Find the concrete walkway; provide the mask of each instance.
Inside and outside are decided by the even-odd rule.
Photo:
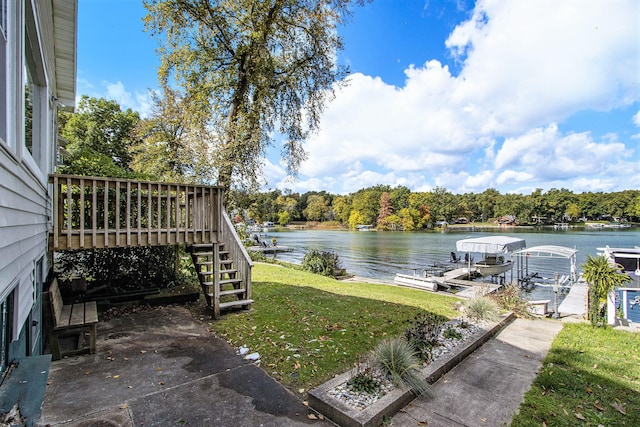
[[[431,427],[490,426],[508,426],[514,413],[518,411],[524,395],[531,385],[556,335],[562,328],[562,323],[549,320],[529,320],[517,319],[433,385],[432,389],[434,397],[419,397],[391,419],[391,426],[404,426],[427,425]]]
[[[101,318],[98,328],[97,354],[72,357],[51,363],[44,404],[38,426],[88,427],[171,426],[304,426],[308,425],[325,426],[329,424],[320,420],[294,395],[272,378],[263,370],[239,356],[224,340],[217,338],[184,306],[165,306],[153,308],[138,309],[109,320]],[[202,319],[207,320],[208,316],[203,313]]]

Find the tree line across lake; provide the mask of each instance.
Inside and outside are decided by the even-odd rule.
[[[502,194],[494,189],[488,189],[481,193],[454,194],[445,188],[437,187],[427,192],[412,192],[409,188],[402,186],[377,185],[346,195],[336,195],[325,192],[309,192],[301,194],[277,190],[259,193],[236,193],[233,197],[238,220],[250,219],[260,223],[267,221],[283,225],[298,221],[333,221],[354,229],[359,225],[370,225],[382,230],[403,230],[408,231],[434,227],[445,223],[506,223],[516,225],[533,225],[595,221],[604,221],[626,223],[640,221],[640,190],[627,190],[613,193],[587,192],[576,194],[566,189],[536,190],[530,194]]]
[[[640,190],[627,190],[613,193],[587,192],[576,194],[566,189],[536,190],[530,194],[503,194],[492,188],[480,193],[454,194],[445,188],[437,187],[427,192],[414,192],[403,186],[376,185],[347,195],[335,195],[324,191],[299,194],[287,190],[262,192],[245,190],[228,191],[226,203],[229,212],[241,220],[253,220],[259,223],[267,221],[283,225],[299,221],[334,222],[353,229],[362,224],[370,225],[382,230],[415,230],[434,227],[443,222],[488,223],[499,220],[515,224],[551,224],[559,222],[598,221],[640,222]],[[68,174],[116,177],[171,182],[208,183],[215,182],[212,163],[206,149],[201,150],[184,142],[185,138],[178,124],[176,128],[169,126],[173,123],[163,109],[150,118],[143,118],[129,109],[123,111],[115,101],[82,96],[75,113],[61,113],[59,117],[59,130],[66,143],[67,156],[59,172]],[[156,98],[157,108],[168,100]]]

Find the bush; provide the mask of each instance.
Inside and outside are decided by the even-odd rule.
[[[366,368],[356,374],[347,381],[347,385],[352,392],[360,393],[375,394],[381,390],[382,386],[380,382],[376,379],[373,372],[370,368]]]
[[[425,313],[415,317],[410,328],[405,333],[405,337],[410,344],[415,348],[420,359],[427,362],[431,360],[433,348],[439,345],[439,336],[446,320],[444,317],[431,313]]]
[[[458,340],[463,338],[463,335],[459,331],[454,328],[450,326],[448,326],[443,335],[445,339],[456,339]]]
[[[497,319],[500,310],[498,304],[494,300],[484,297],[478,297],[470,300],[465,308],[465,314],[471,319],[477,321],[492,321]]]
[[[528,310],[529,303],[523,298],[519,287],[514,284],[509,284],[495,294],[490,297],[495,300],[501,309],[505,311],[511,311],[517,316],[526,318],[531,316]]]
[[[421,394],[427,391],[429,387],[428,383],[419,377],[419,370],[421,363],[418,358],[414,347],[404,339],[400,338],[385,339],[377,345],[373,352],[373,359],[378,369],[386,375],[393,383],[397,387],[408,387],[416,394]]]
[[[335,252],[327,251],[310,250],[310,251],[306,253],[302,263],[303,269],[316,274],[327,276],[334,276],[334,273],[341,270],[340,262],[338,256]]]
[[[176,259],[174,248],[170,246],[160,246],[156,247],[145,247],[67,251],[56,253],[54,271],[57,276],[62,279],[76,276],[89,278],[91,283],[95,286],[103,285],[125,291],[152,288],[167,288],[184,282],[185,278],[181,272],[176,270],[175,263]]]

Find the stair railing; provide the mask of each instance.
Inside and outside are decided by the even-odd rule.
[[[243,281],[243,286],[247,290],[246,299],[251,299],[251,271],[253,263],[234,226],[226,211],[226,209],[222,208],[222,218],[220,230],[220,237],[225,246],[225,250],[229,252],[229,256],[233,261]]]

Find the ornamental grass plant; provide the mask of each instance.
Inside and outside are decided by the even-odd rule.
[[[376,367],[386,375],[393,383],[397,387],[404,387],[408,388],[417,395],[427,392],[429,388],[429,384],[420,377],[419,370],[423,365],[415,349],[406,339],[399,337],[395,337],[386,339],[380,342],[373,351],[373,359]]]
[[[464,311],[466,316],[470,319],[477,322],[488,321],[493,321],[497,319],[500,313],[500,309],[497,303],[492,299],[488,297],[476,297],[469,300],[466,305]]]

